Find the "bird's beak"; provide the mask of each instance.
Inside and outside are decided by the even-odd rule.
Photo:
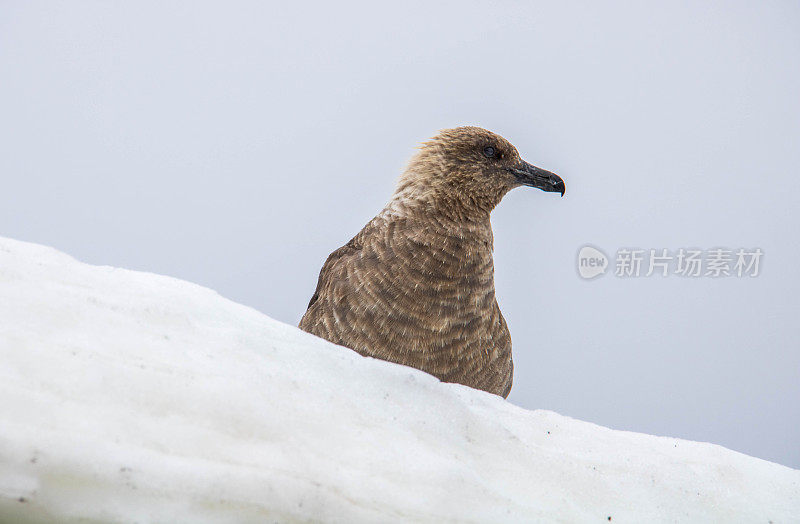
[[[520,167],[509,169],[520,184],[541,189],[547,192],[559,192],[563,198],[565,191],[565,185],[562,179],[558,175],[532,165],[522,160]]]

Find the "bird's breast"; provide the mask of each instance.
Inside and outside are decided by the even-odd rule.
[[[386,246],[382,253],[375,253],[375,267],[386,268],[387,273],[376,280],[386,289],[381,290],[381,295],[395,301],[398,305],[419,316],[423,316],[433,324],[440,324],[448,320],[455,322],[477,322],[476,317],[485,316],[486,312],[496,306],[494,288],[491,244],[484,235],[468,234],[462,230],[455,233],[396,228],[393,235],[387,239]]]

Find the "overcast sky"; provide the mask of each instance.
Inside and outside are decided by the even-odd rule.
[[[796,2],[568,3],[411,2],[379,3],[104,2],[0,3],[0,235],[54,246],[84,261],[161,273],[196,282],[293,325],[304,312],[325,256],[351,238],[388,201],[398,174],[418,143],[442,128],[468,124],[484,126],[508,138],[528,161],[557,173],[566,180],[566,197],[518,188],[493,212],[497,296],[512,333],[516,376],[509,401],[524,407],[547,409],[614,428],[714,442],[752,455],[800,468],[800,266],[798,192],[800,188],[800,8]],[[576,252],[588,242],[613,256],[619,248],[762,248],[764,255],[757,278],[619,278],[610,273],[586,282],[576,272]]]

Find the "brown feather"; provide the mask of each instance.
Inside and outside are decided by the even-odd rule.
[[[456,382],[506,397],[511,389],[513,372],[510,334],[494,295],[493,239],[489,214],[507,192],[518,185],[506,168],[520,162],[516,149],[501,137],[480,128],[469,127],[446,130],[422,146],[405,171],[389,204],[344,246],[331,253],[320,271],[317,287],[300,324],[301,329],[354,350],[360,354],[418,368],[448,382]],[[483,155],[484,148],[490,146],[502,152],[491,163]]]

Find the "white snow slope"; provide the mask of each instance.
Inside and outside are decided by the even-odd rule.
[[[544,411],[526,411],[490,394],[441,382],[420,371],[360,356],[225,299],[210,290],[172,278],[120,269],[85,265],[50,248],[0,238],[0,522],[249,522],[322,521],[609,522],[800,522],[800,471],[737,453],[715,445],[613,430]]]

